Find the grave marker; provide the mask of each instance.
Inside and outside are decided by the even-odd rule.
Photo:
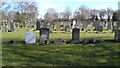
[[[36,43],[35,37],[35,33],[31,32],[26,32],[25,35],[25,43],[29,44]]]
[[[118,26],[117,25],[113,25],[113,30],[112,31],[114,32],[118,30]]]
[[[80,34],[80,29],[76,28],[74,28],[72,32],[72,40],[79,40]]]
[[[0,33],[2,30],[2,25],[0,21]]]
[[[40,30],[40,22],[38,20],[36,23],[36,30]]]
[[[47,43],[49,39],[49,29],[47,28],[41,28],[40,31],[40,44],[47,44]]]
[[[72,29],[70,25],[67,25],[65,28],[65,33],[70,33],[71,28]]]
[[[100,25],[97,27],[97,31],[102,32],[103,31],[103,27],[104,26]]]
[[[120,41],[120,30],[116,30],[118,31],[115,31],[115,39],[116,41]]]
[[[10,30],[12,33],[15,29],[15,24],[16,23],[12,22],[10,24]]]

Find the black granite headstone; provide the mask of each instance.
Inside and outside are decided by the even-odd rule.
[[[49,39],[49,29],[47,28],[41,28],[40,31],[40,44],[46,44],[46,43]]]
[[[76,28],[74,28],[72,32],[72,40],[79,40],[80,34],[80,29]]]
[[[40,30],[40,22],[38,20],[36,23],[36,30]]]

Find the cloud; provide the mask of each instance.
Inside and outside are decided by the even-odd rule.
[[[39,7],[39,12],[41,16],[42,14],[42,18],[43,16],[47,11],[48,8],[53,8],[59,12],[65,11],[64,10],[66,6],[69,6],[72,10],[73,13],[77,7],[78,8],[81,4],[85,4],[87,6],[92,9],[93,8],[97,9],[95,8],[100,9],[107,9],[105,8],[110,7],[114,9],[117,9],[118,6],[115,4],[117,4],[119,0],[103,0],[105,1],[99,0],[34,0],[38,3]],[[114,2],[115,5],[113,5]]]
[[[50,1],[63,2],[119,2],[119,0],[103,0],[105,1],[101,0],[47,0],[45,1]]]

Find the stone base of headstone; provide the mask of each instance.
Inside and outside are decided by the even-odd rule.
[[[97,43],[97,40],[95,39],[84,39],[83,43],[85,44],[92,43]]]
[[[70,44],[79,44],[83,42],[82,40],[72,40],[71,39]]]
[[[120,30],[119,30],[115,32],[115,39],[116,41],[120,41]]]
[[[66,40],[62,39],[56,39],[58,40],[54,40],[54,44],[65,44],[66,42]]]
[[[39,45],[46,45],[50,43],[49,40],[41,41],[40,39]]]

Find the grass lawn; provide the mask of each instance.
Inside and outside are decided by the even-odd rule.
[[[3,54],[2,52],[3,62],[3,66],[119,66],[119,59],[118,54],[120,54],[118,47],[120,44],[120,43],[106,42],[101,42],[103,43],[91,44],[71,44],[57,45],[53,44],[47,45],[36,45],[30,44],[32,45],[20,44],[10,44],[4,43],[2,46]],[[15,32],[3,32],[2,35],[2,41],[4,42],[8,42],[9,40],[20,41],[24,41],[24,32],[26,32],[26,28],[24,29],[20,28],[22,29],[17,29],[17,31]],[[83,32],[80,33],[80,39],[93,38],[101,40],[112,39],[114,39],[114,33],[111,33],[111,31],[103,31],[107,33],[96,34],[95,32],[91,33],[87,33]],[[65,39],[68,41],[71,40],[71,33],[67,34],[62,32],[58,32],[54,33],[51,33],[50,35],[50,39],[53,40],[60,38]],[[36,33],[36,37],[38,40],[39,36],[39,34],[37,31]]]

